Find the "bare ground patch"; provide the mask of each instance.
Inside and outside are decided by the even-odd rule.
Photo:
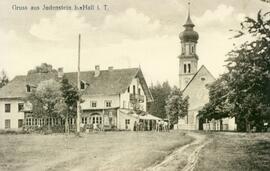
[[[0,135],[0,171],[11,170],[25,170],[29,171],[33,170],[47,170],[51,171],[60,170],[62,171],[73,170],[142,170],[158,161],[162,160],[169,154],[177,148],[191,142],[192,138],[180,132],[172,132],[168,133],[164,132],[156,133],[158,132],[104,132],[106,133],[90,134],[85,134],[80,138],[73,135],[68,136],[60,134],[56,135]]]

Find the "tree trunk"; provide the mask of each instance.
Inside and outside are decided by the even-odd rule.
[[[67,116],[65,118],[65,133],[68,133],[69,135],[69,128],[68,117],[68,113]]]
[[[246,123],[246,132],[250,133],[251,129],[250,131],[250,123],[247,118],[245,119]]]

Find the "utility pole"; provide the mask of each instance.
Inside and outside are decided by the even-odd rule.
[[[77,86],[79,94],[79,98],[77,102],[77,125],[76,123],[77,127],[77,133],[80,133],[80,119],[81,121],[80,112],[80,46],[81,36],[79,33],[78,48],[78,64],[77,79]]]

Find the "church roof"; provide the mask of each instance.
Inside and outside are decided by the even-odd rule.
[[[194,27],[195,26],[192,21],[189,13],[186,23],[184,24],[185,28],[187,26]]]
[[[214,76],[210,73],[208,69],[203,65],[203,67],[202,65],[198,71],[197,71],[183,90],[183,92],[184,96],[188,96],[189,98],[189,111],[196,111],[201,109],[209,100],[209,91],[207,87],[207,85],[212,84],[215,80]]]
[[[127,69],[100,70],[99,76],[95,77],[95,71],[84,71],[80,73],[80,77],[83,82],[87,83],[87,88],[81,92],[82,94],[87,96],[112,95],[116,95],[125,92],[125,91],[131,83],[133,78],[138,78],[142,86],[144,92],[148,101],[152,101],[153,98],[144,78],[144,77],[140,68],[129,68]],[[5,98],[23,98],[27,96],[26,85],[34,86],[35,87],[42,81],[53,79],[58,80],[57,73],[40,73],[30,74],[22,76],[17,76],[11,81],[7,85],[0,89],[0,98],[4,99]],[[68,79],[70,83],[76,86],[77,80],[77,72],[70,72],[63,75]]]
[[[192,21],[190,15],[190,4],[189,2],[188,16],[186,22],[183,26],[185,27],[185,30],[179,34],[179,39],[180,37],[181,42],[189,42],[189,41],[193,42],[197,42],[197,41],[199,38],[199,36],[197,32],[193,30],[194,25],[195,26]]]
[[[186,86],[183,90],[183,93],[185,91],[197,76],[199,72],[200,73],[202,70],[206,70],[206,71],[214,80],[215,78],[207,68],[206,68],[203,64],[200,68],[194,75],[190,80]]]

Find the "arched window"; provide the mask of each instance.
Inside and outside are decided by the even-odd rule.
[[[188,43],[186,46],[185,53],[187,55],[191,54],[190,53],[189,51],[190,51]]]
[[[188,64],[188,73],[192,72],[191,71],[191,66],[192,65]]]
[[[186,73],[186,68],[187,70],[186,65],[186,64],[184,64],[184,73]]]
[[[136,92],[136,87],[137,86],[133,85],[133,93],[135,96]]]

